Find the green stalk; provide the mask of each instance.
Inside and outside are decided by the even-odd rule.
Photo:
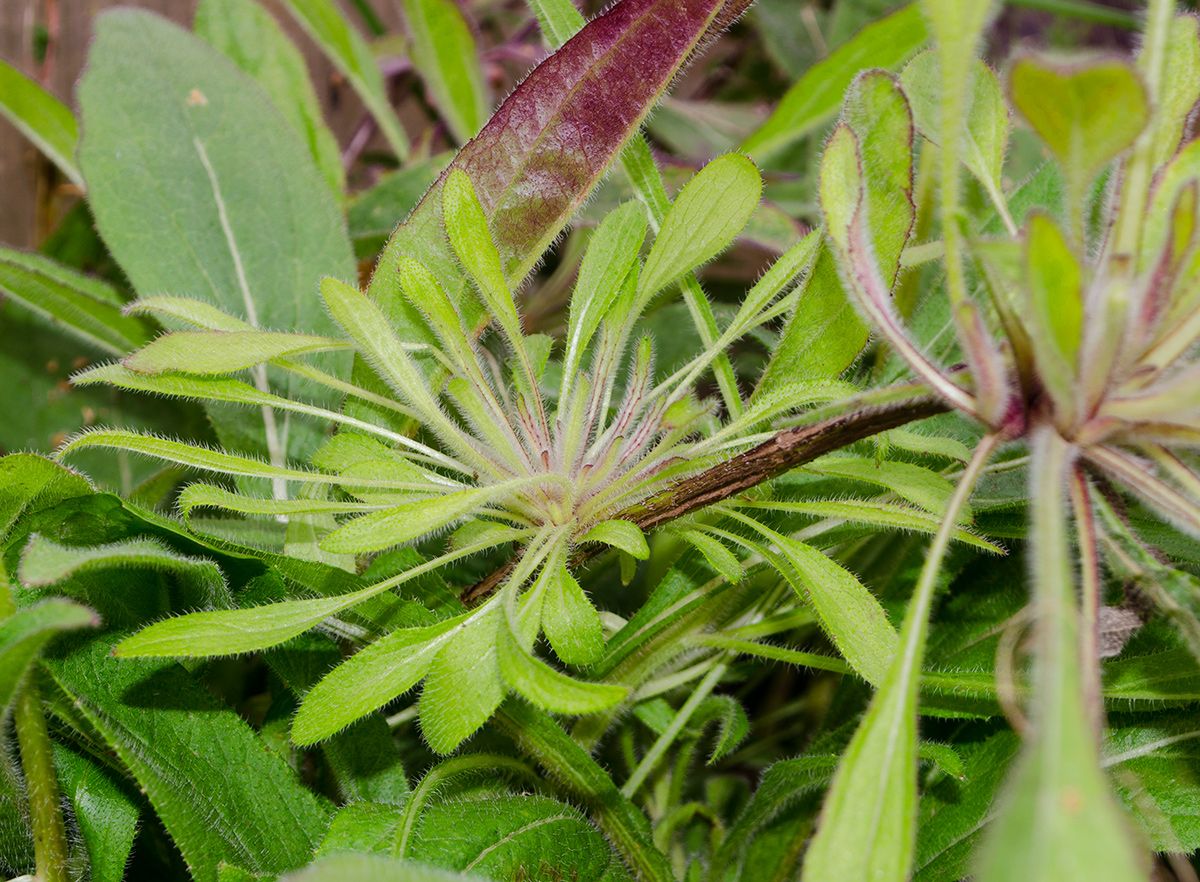
[[[728,668],[729,657],[721,657],[685,702],[666,729],[643,758],[620,792],[629,799],[636,793],[649,774],[653,770],[695,712],[708,697]]]
[[[649,820],[619,790],[600,765],[545,713],[520,700],[510,699],[501,706],[493,717],[493,722],[539,763],[551,777],[558,781],[586,807],[635,875],[644,882],[675,882],[668,858],[654,845]]]
[[[33,833],[38,882],[68,882],[68,850],[60,804],[59,790],[53,762],[52,749],[39,690],[31,677],[23,686],[14,704],[14,720],[20,751]]]

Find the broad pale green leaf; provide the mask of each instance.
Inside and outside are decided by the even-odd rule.
[[[4,294],[49,321],[53,325],[107,356],[121,356],[147,341],[152,333],[144,321],[121,314],[122,299],[116,290],[105,284],[40,256],[0,248],[0,289]]]
[[[460,143],[465,143],[477,134],[487,118],[489,104],[474,39],[468,26],[457,6],[449,0],[403,0],[404,13],[412,36],[411,51],[414,63],[451,132]]]
[[[283,32],[273,17],[254,0],[203,0],[196,8],[193,31],[227,56],[242,70],[258,82],[306,144],[316,164],[334,192],[340,195],[345,188],[345,175],[337,142],[323,119],[319,102],[300,51]]]
[[[0,115],[4,116],[28,138],[78,187],[85,188],[84,179],[74,160],[78,136],[78,127],[74,116],[69,108],[40,86],[24,76],[9,64],[0,60]]]
[[[388,99],[385,83],[376,59],[367,43],[332,0],[285,0],[284,5],[337,69],[350,83],[374,118],[389,144],[402,161],[407,159],[410,149],[409,141]]]
[[[962,132],[961,161],[990,192],[999,193],[1004,160],[1011,126],[1010,115],[998,77],[988,65],[975,58],[968,71],[970,88],[964,99],[966,107],[966,122]],[[937,52],[931,50],[917,55],[901,72],[901,84],[911,107],[917,129],[929,141],[938,144],[942,137],[941,113],[942,79]]]
[[[426,627],[396,630],[368,646],[337,667],[309,691],[302,702],[292,727],[292,738],[298,745],[309,745],[327,738],[411,688],[425,676],[438,652],[453,638],[455,627],[469,621],[467,615]]]
[[[1009,71],[1009,90],[1013,105],[1053,152],[1066,172],[1074,202],[1080,200],[1091,180],[1105,164],[1131,145],[1147,123],[1150,112],[1144,88],[1134,70],[1122,61],[1108,60],[1063,66],[1033,55],[1023,55],[1015,61]]]
[[[849,478],[870,483],[891,491],[935,515],[943,513],[954,489],[950,482],[938,473],[924,467],[911,464],[886,460],[878,461],[855,457],[829,456],[805,466],[805,470],[819,474]],[[966,507],[959,521],[969,523],[971,519],[970,509]]]
[[[600,542],[620,550],[639,560],[646,560],[649,556],[649,546],[641,529],[629,521],[614,519],[599,523],[580,539],[580,542]]]
[[[411,861],[394,859],[384,854],[338,854],[322,857],[303,869],[281,877],[279,882],[345,882],[352,879],[356,882],[487,882],[487,877],[450,871]]]
[[[615,706],[627,696],[629,690],[620,686],[584,682],[572,678],[555,670],[525,651],[506,628],[502,627],[500,636],[499,663],[502,676],[510,686],[538,707],[557,713],[582,714],[597,712]]]
[[[423,686],[419,706],[421,732],[429,746],[439,754],[448,754],[479,729],[490,717],[507,693],[499,658],[500,628],[507,628],[501,608],[497,605],[472,615],[454,628],[445,644],[434,657]]]
[[[60,632],[96,627],[100,624],[99,616],[88,608],[61,598],[50,598],[34,606],[19,610],[0,624],[0,710],[7,711],[31,663],[45,645]]]
[[[69,800],[82,838],[81,844],[86,851],[91,882],[122,882],[139,823],[142,808],[127,789],[112,779],[113,775],[91,760],[55,743],[54,762],[62,795]]]
[[[627,882],[632,878],[610,846],[581,812],[558,801],[541,796],[484,794],[440,801],[426,808],[414,835],[414,845],[410,853],[414,860],[456,871],[480,874],[489,879],[569,879],[581,882]]]
[[[51,709],[72,725],[96,731],[130,771],[150,801],[198,882],[216,882],[218,864],[225,861],[259,872],[280,873],[308,862],[328,821],[318,803],[281,759],[266,750],[250,727],[177,664],[111,658],[112,642],[99,638],[46,661],[56,689],[49,697]],[[222,769],[237,769],[236,775],[213,774]]]
[[[183,605],[225,609],[233,604],[222,570],[210,559],[185,555],[171,550],[152,538],[137,538],[104,545],[66,546],[35,534],[23,550],[18,576],[26,586],[47,587],[71,577],[106,570],[152,570],[167,573],[174,577],[184,589],[181,599]]]
[[[598,613],[575,578],[566,568],[562,567],[550,579],[542,606],[542,625],[556,655],[566,664],[585,665],[597,661],[604,651],[604,641],[602,624]]]
[[[820,126],[835,115],[852,80],[867,66],[895,70],[927,41],[926,25],[915,3],[865,27],[862,31],[812,67],[787,92],[769,119],[743,144],[741,149],[761,161],[797,140],[818,130]]]
[[[125,368],[136,372],[153,373],[176,371],[200,374],[218,374],[231,373],[279,358],[287,358],[311,353],[351,348],[344,340],[311,335],[253,331],[179,331],[165,334],[121,361]]]
[[[710,259],[730,245],[744,227],[757,206],[762,192],[762,181],[757,169],[745,155],[735,153],[720,157],[707,164],[685,187],[672,204],[651,249],[639,279],[639,298],[643,303],[671,282]]]
[[[335,329],[313,294],[322,273],[354,278],[355,265],[339,207],[302,141],[262,90],[213,47],[157,16],[137,11],[118,11],[100,18],[79,94],[84,126],[79,159],[89,186],[89,202],[101,235],[139,293],[192,298],[210,303],[258,328],[279,328],[294,332],[329,332]],[[283,448],[278,426],[271,434],[261,415],[218,409],[217,427],[242,445],[255,435]],[[288,434],[290,453],[303,459],[317,439],[294,422]],[[321,392],[289,377],[277,380],[287,390],[318,398]]]

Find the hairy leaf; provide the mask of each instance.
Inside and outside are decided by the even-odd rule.
[[[27,78],[9,64],[0,60],[0,115],[4,116],[38,147],[76,186],[82,188],[86,185],[74,159],[78,137],[78,127],[74,116],[69,108],[40,86]]]
[[[98,626],[100,622],[99,617],[90,609],[62,598],[50,598],[34,606],[19,610],[0,623],[0,711],[7,711],[32,662],[46,644],[59,633]]]

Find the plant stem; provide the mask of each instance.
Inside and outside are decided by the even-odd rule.
[[[68,882],[68,850],[60,805],[59,791],[53,761],[51,744],[39,691],[31,676],[23,686],[14,704],[14,721],[19,745],[34,839],[37,879],[41,882]]]
[[[685,702],[666,729],[648,751],[620,791],[625,797],[630,798],[635,794],[651,771],[656,767],[658,763],[682,730],[692,715],[706,699],[728,669],[728,658],[720,658]]]
[[[1070,481],[1070,493],[1077,529],[1082,587],[1080,647],[1085,705],[1098,737],[1102,734],[1104,716],[1102,699],[1098,642],[1099,610],[1101,589],[1095,518],[1089,498],[1090,493],[1087,480],[1081,468],[1075,467],[1072,471]]]
[[[551,777],[561,782],[573,796],[584,804],[637,877],[645,882],[676,882],[666,856],[654,846],[649,821],[619,790],[599,764],[545,713],[520,700],[510,699],[501,706],[492,720],[540,764]]]

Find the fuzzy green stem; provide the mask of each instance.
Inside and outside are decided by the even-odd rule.
[[[720,658],[685,702],[666,729],[643,758],[621,790],[622,794],[628,798],[633,796],[678,736],[693,714],[708,697],[728,668],[729,658]]]
[[[597,762],[545,713],[520,700],[509,699],[500,707],[493,718],[494,722],[587,808],[636,876],[644,882],[675,882],[668,860],[654,845],[648,819],[620,791]]]
[[[1077,529],[1082,581],[1080,651],[1084,680],[1083,684],[1085,704],[1098,738],[1102,732],[1104,719],[1098,640],[1099,614],[1101,587],[1096,525],[1087,480],[1082,470],[1076,466],[1071,472],[1070,495]]]
[[[41,882],[68,882],[68,850],[60,804],[59,790],[53,761],[51,744],[39,691],[31,679],[24,684],[14,704],[14,721],[19,745],[34,839],[37,879]]]

